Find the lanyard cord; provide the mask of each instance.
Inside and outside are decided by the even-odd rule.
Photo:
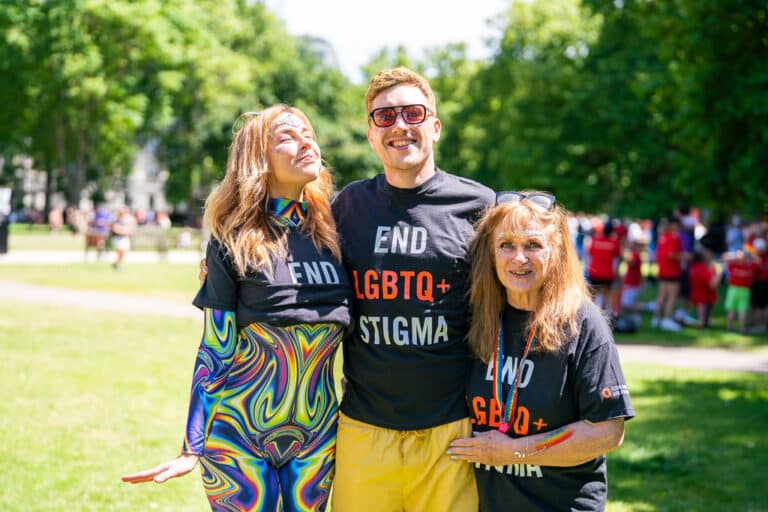
[[[503,329],[502,320],[500,317],[498,336],[497,351],[494,357],[493,371],[494,389],[494,397],[501,408],[501,416],[502,420],[498,429],[501,433],[506,433],[514,419],[514,415],[517,405],[518,392],[522,371],[522,367],[534,342],[536,327],[532,327],[529,333],[523,353],[514,371],[512,379],[514,383],[507,397],[506,403],[502,404],[502,369],[504,357],[503,356]]]

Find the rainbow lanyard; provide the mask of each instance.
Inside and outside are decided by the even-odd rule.
[[[502,368],[504,359],[503,354],[503,322],[500,317],[498,340],[498,346],[493,365],[494,397],[500,407],[502,407],[501,414],[502,420],[498,428],[501,433],[506,433],[509,429],[514,419],[514,414],[516,409],[519,385],[522,372],[521,369],[533,344],[536,330],[535,326],[530,330],[522,356],[518,364],[512,377],[514,384],[507,397],[506,403],[502,406]]]

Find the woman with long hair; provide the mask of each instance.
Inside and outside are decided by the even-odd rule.
[[[211,233],[206,256],[207,275],[193,303],[204,311],[205,326],[194,369],[186,431],[180,456],[148,470],[122,477],[126,482],[161,482],[186,474],[200,461],[204,486],[212,510],[263,511],[295,511],[324,510],[333,477],[338,409],[332,373],[334,356],[344,330],[349,324],[350,284],[340,260],[340,251],[329,203],[333,191],[331,175],[324,165],[311,123],[302,111],[279,103],[259,112],[243,114],[231,145],[226,174],[219,187],[207,199],[204,219]]]
[[[605,452],[617,448],[623,440],[624,421],[634,415],[609,324],[589,295],[579,260],[569,233],[566,211],[556,204],[554,195],[540,191],[498,192],[497,203],[481,220],[469,252],[472,256],[471,287],[472,316],[468,342],[476,357],[467,384],[467,398],[475,436],[452,441],[449,456],[474,463],[481,511],[604,510],[607,493]]]

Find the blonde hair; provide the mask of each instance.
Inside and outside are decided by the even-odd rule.
[[[473,353],[483,361],[488,362],[495,351],[500,317],[506,303],[506,292],[496,273],[494,235],[499,227],[512,232],[524,232],[531,221],[540,223],[544,229],[551,251],[543,284],[540,290],[538,303],[527,327],[537,326],[536,348],[552,352],[559,350],[565,337],[578,332],[578,312],[583,303],[591,300],[583,275],[582,268],[571,239],[567,223],[567,211],[556,205],[553,210],[547,210],[523,198],[523,201],[502,203],[489,209],[477,225],[476,234],[470,246],[471,262],[471,276],[470,299],[473,314],[468,338]]]
[[[279,258],[287,256],[286,233],[270,223],[268,207],[270,198],[268,153],[270,129],[277,116],[288,113],[300,118],[316,140],[314,129],[306,115],[297,108],[281,104],[276,104],[263,110],[247,119],[241,129],[237,131],[230,146],[226,174],[220,184],[208,197],[205,204],[204,220],[213,235],[227,248],[238,274],[243,277],[249,266],[271,272],[273,255]],[[304,186],[303,197],[308,203],[308,213],[301,226],[302,230],[309,235],[317,250],[327,249],[340,261],[340,249],[329,201],[333,192],[332,176],[323,163],[318,178]]]
[[[437,116],[436,102],[434,93],[427,79],[421,75],[405,67],[398,67],[391,69],[385,69],[380,71],[372,77],[365,95],[365,105],[366,113],[370,112],[374,100],[384,90],[400,85],[410,85],[415,86],[420,89],[425,96],[428,104],[427,105],[432,112],[434,116]]]

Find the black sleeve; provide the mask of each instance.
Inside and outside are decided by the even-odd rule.
[[[634,416],[628,388],[620,364],[617,348],[610,334],[610,329],[604,319],[586,319],[585,324],[604,323],[606,325],[594,325],[586,329],[586,336],[592,339],[582,341],[586,346],[577,366],[575,385],[580,418],[595,422],[599,422],[621,417],[628,419]]]
[[[201,309],[208,308],[229,311],[237,311],[238,280],[230,258],[224,246],[216,238],[211,237],[206,250],[206,258],[207,274],[204,282],[194,299],[192,304]]]

